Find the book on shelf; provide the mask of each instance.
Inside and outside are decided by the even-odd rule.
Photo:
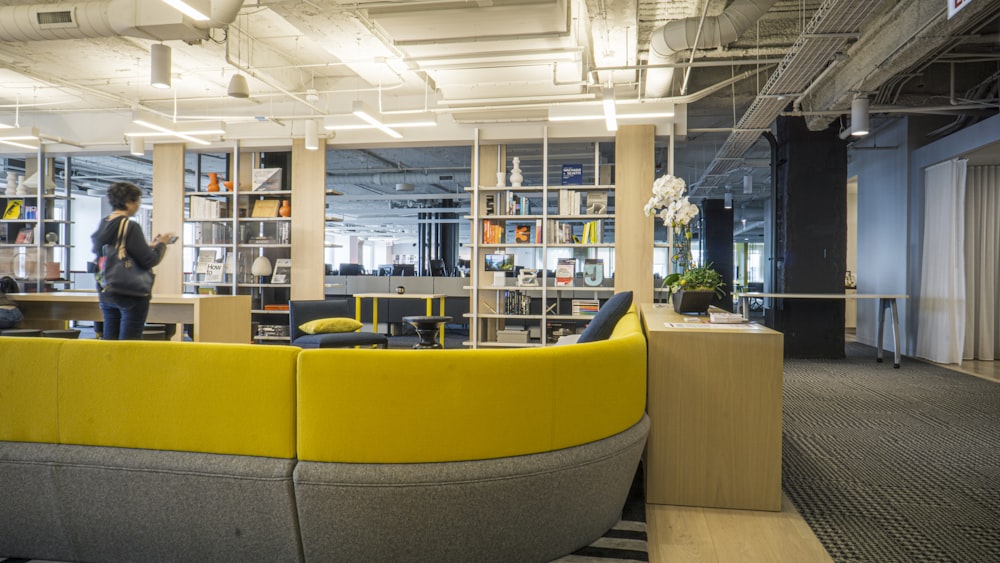
[[[594,244],[602,242],[602,226],[600,221],[589,221],[584,223],[581,237],[579,242],[586,244]]]
[[[261,199],[254,202],[251,218],[261,218],[276,217],[280,205],[280,201],[276,199]]]
[[[13,220],[21,218],[21,209],[23,204],[23,200],[10,200],[7,204],[2,218],[5,220]]]
[[[582,185],[583,177],[583,164],[562,164],[562,185]]]
[[[607,214],[608,204],[608,196],[607,192],[593,191],[586,193],[586,214],[591,215],[603,215]]]
[[[530,202],[527,196],[518,195],[508,190],[505,194],[505,215],[525,215],[530,214]]]
[[[549,220],[548,237],[548,242],[556,244],[568,244],[574,242],[573,233],[573,226],[571,223],[555,220]]]
[[[15,243],[20,244],[29,244],[33,243],[34,239],[34,228],[30,227],[20,229],[18,233]]]
[[[264,310],[273,311],[289,311],[289,304],[265,304],[263,308]]]
[[[531,226],[522,224],[515,227],[515,243],[529,243],[532,241],[531,234]]]
[[[485,215],[496,215],[496,194],[486,194],[485,197]]]
[[[189,217],[192,219],[206,219],[223,218],[228,211],[225,202],[205,196],[192,195],[189,199]]]
[[[573,299],[571,302],[571,309],[572,315],[579,316],[592,316],[596,315],[600,307],[599,299]]]
[[[203,249],[199,252],[194,271],[197,274],[207,274],[208,264],[215,262],[217,258],[217,251],[213,249]]]
[[[275,261],[275,265],[271,280],[271,284],[286,284],[291,283],[290,276],[291,278],[291,259],[287,258],[280,258]]]
[[[204,282],[219,283],[224,282],[224,264],[221,262],[211,262],[206,264],[205,277]]]
[[[503,221],[498,222],[494,220],[485,219],[483,222],[483,244],[504,244],[505,232],[506,225]]]
[[[578,215],[580,212],[582,201],[581,193],[575,190],[561,189],[558,196],[558,213],[561,215]]]
[[[216,295],[217,291],[215,287],[199,287],[197,293],[200,295]]]
[[[562,258],[558,260],[555,272],[555,286],[573,286],[576,269],[576,259],[572,258]]]

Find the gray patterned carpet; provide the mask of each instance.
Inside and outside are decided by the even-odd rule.
[[[1000,562],[1000,384],[994,383],[907,358],[900,369],[893,369],[890,363],[875,363],[873,348],[851,342],[845,360],[786,360],[784,382],[783,489],[836,562]]]

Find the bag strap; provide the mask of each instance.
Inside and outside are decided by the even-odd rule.
[[[126,257],[127,253],[125,245],[125,238],[127,234],[129,220],[127,217],[123,217],[120,222],[118,231],[117,250],[119,259],[123,259]]]

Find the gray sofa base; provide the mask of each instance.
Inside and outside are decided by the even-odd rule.
[[[32,443],[0,442],[0,505],[8,509],[0,513],[0,555],[64,561],[207,561],[302,561],[291,476],[296,460],[213,454]]]
[[[508,562],[547,562],[593,542],[618,521],[649,432],[649,419],[645,417],[627,431],[596,442],[546,453],[490,460],[416,464],[355,464],[312,462],[299,462],[293,474],[304,553],[307,561]]]

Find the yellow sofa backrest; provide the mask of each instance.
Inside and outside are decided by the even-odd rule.
[[[544,452],[595,441],[621,432],[640,420],[645,410],[646,344],[634,307],[618,324],[611,339],[601,342],[516,350],[436,350],[432,351],[323,349],[305,350],[298,357],[298,455],[301,460],[356,463],[405,463],[487,459]]]
[[[12,338],[0,340],[0,353],[4,359],[0,372],[0,440],[25,441],[286,458],[295,458],[295,371],[298,348],[231,344],[180,344],[165,342],[72,340]]]
[[[10,441],[58,443],[57,382],[59,362],[59,351],[66,340],[49,338],[0,337],[0,441]]]

